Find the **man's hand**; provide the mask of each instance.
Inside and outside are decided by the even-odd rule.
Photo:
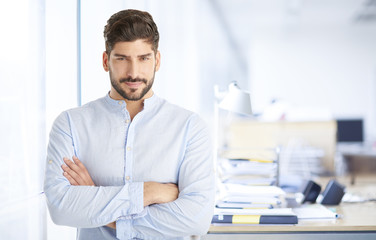
[[[63,159],[65,163],[61,166],[64,171],[63,174],[68,180],[72,185],[79,186],[95,186],[94,182],[92,180],[90,175],[86,168],[79,159],[75,156],[72,157],[72,158],[74,162],[67,158],[63,158]]]
[[[79,186],[95,186],[94,182],[93,182],[89,173],[86,168],[82,163],[77,157],[73,156],[72,158],[74,162],[67,158],[63,158],[64,161],[66,165],[61,166],[64,171],[63,174],[68,180],[72,185]],[[106,226],[111,228],[116,229],[116,222],[112,222],[106,225]]]
[[[177,185],[170,183],[167,184],[154,182],[144,182],[144,206],[147,206],[153,204],[157,204],[171,202],[177,199],[178,197],[179,191]]]

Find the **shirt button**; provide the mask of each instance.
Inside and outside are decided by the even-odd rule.
[[[48,163],[50,164],[54,161],[51,160],[49,160]]]
[[[126,176],[126,180],[129,181],[130,179],[130,177],[128,176]]]
[[[122,101],[118,101],[119,106],[120,105],[124,103]]]
[[[131,147],[127,147],[127,150],[130,151],[131,149]]]
[[[128,124],[130,122],[129,119],[126,119],[125,122],[126,123]]]

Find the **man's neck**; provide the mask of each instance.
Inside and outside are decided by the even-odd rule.
[[[153,92],[151,89],[142,99],[141,99],[137,101],[131,101],[120,96],[116,91],[112,90],[110,92],[110,96],[112,99],[119,100],[124,100],[126,103],[127,109],[130,115],[131,120],[140,112],[142,111],[144,107],[144,103],[145,99],[152,97],[154,93]]]
[[[128,112],[129,112],[131,120],[133,120],[133,119],[137,114],[143,110],[144,104],[144,99],[140,99],[142,100],[134,101],[125,100]]]

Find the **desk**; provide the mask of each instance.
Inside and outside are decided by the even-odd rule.
[[[207,235],[200,239],[216,239],[220,240],[229,239],[233,240],[242,239],[258,239],[262,240],[271,239],[296,239],[323,240],[327,239],[334,240],[351,240],[376,239],[376,202],[368,202],[364,203],[342,203],[338,206],[334,206],[336,210],[342,217],[338,219],[330,220],[300,220],[297,225],[221,225],[212,225]],[[361,183],[363,182],[358,180],[358,187],[352,185],[347,188],[349,192],[368,191],[375,193],[376,188],[375,181],[371,181],[368,186]],[[350,180],[346,177],[346,182],[339,181],[347,186]]]

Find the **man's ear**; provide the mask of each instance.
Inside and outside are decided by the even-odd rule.
[[[110,71],[109,70],[109,66],[108,63],[109,57],[106,51],[103,52],[102,61],[103,67],[106,72]]]
[[[156,62],[155,67],[155,71],[158,71],[160,67],[161,56],[159,51],[157,51],[155,58]]]

